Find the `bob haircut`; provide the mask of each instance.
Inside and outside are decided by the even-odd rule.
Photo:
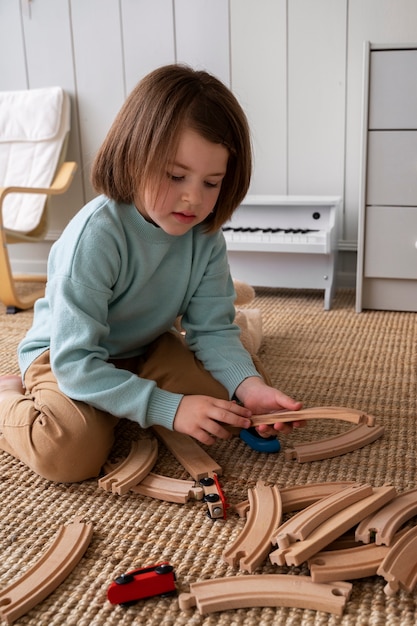
[[[129,95],[114,121],[93,163],[91,178],[95,190],[120,203],[133,204],[136,193],[142,196],[146,186],[155,192],[167,171],[168,163],[174,159],[181,132],[186,128],[192,129],[211,142],[224,145],[230,151],[227,168],[214,211],[204,221],[206,232],[215,232],[229,219],[246,194],[249,186],[252,168],[252,154],[249,127],[245,114],[232,92],[219,80],[205,71],[198,71],[184,65],[174,64],[158,68],[143,78]]]

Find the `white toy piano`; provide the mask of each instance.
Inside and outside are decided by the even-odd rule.
[[[224,225],[223,230],[227,245],[230,268],[233,278],[244,281],[254,286],[325,290],[324,309],[330,309],[333,295],[335,282],[339,219],[341,198],[330,196],[302,196],[248,195],[235,212],[231,220]]]

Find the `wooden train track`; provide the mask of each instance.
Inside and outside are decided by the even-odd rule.
[[[252,426],[264,424],[273,424],[277,422],[286,422],[307,420],[316,419],[325,419],[340,420],[358,424],[366,424],[373,427],[375,423],[374,417],[356,409],[341,407],[312,407],[314,408],[303,409],[296,411],[283,411],[269,414],[251,415]]]
[[[153,437],[152,439],[142,439],[132,442],[130,452],[124,461],[98,481],[99,486],[108,491],[122,495],[126,493],[135,485],[141,482],[149,473],[156,461],[158,452],[158,443]]]
[[[417,583],[417,527],[412,527],[391,547],[377,570],[377,574],[383,576],[387,582],[384,591],[386,595],[390,596],[394,595],[401,587],[409,592],[413,591]]]
[[[309,576],[294,576],[282,574],[268,574],[266,575],[249,575],[208,580],[199,582],[191,583],[189,593],[182,593],[179,597],[179,605],[182,610],[187,610],[196,606],[202,615],[214,612],[232,609],[256,607],[292,607],[317,610],[333,613],[341,616],[351,592],[352,586],[349,582],[325,583],[314,583]]]
[[[288,548],[280,549],[271,552],[270,557],[271,562],[280,565],[298,565],[312,557],[330,543],[363,519],[367,516],[380,508],[395,497],[396,491],[394,487],[378,487],[373,489],[372,495],[368,496],[337,513],[318,527],[304,540],[291,544]]]
[[[328,582],[342,580],[349,580],[377,575],[378,569],[390,550],[388,546],[369,543],[345,548],[318,552],[315,556],[308,560],[308,565],[313,582]],[[395,535],[394,542],[398,541],[407,531],[407,529],[403,529]]]
[[[291,543],[304,540],[323,523],[336,514],[344,510],[350,505],[355,503],[373,494],[373,489],[371,485],[354,484],[350,486],[321,499],[317,502],[304,509],[293,516],[280,526],[275,537],[275,541],[280,549],[288,548]]]
[[[179,462],[196,481],[208,476],[210,472],[214,473],[219,476],[222,474],[222,468],[199,446],[195,440],[188,436],[167,429],[161,426],[153,426],[154,431]]]
[[[353,451],[371,443],[384,434],[383,426],[376,426],[374,417],[356,409],[340,407],[315,407],[296,411],[284,411],[271,414],[253,415],[251,421],[253,426],[264,424],[273,424],[277,422],[287,422],[318,419],[327,419],[347,421],[356,425],[348,431],[335,436],[312,442],[297,444],[292,448],[285,450],[285,460],[295,459],[299,462],[308,462],[330,458]]]
[[[377,512],[361,521],[357,527],[355,534],[356,539],[368,544],[371,540],[371,536],[375,538],[375,543],[379,545],[382,544],[389,546],[393,541],[396,531],[407,521],[417,514],[417,489],[413,489],[397,495],[394,499]]]
[[[262,481],[258,481],[255,488],[249,490],[249,510],[247,520],[243,530],[232,544],[223,552],[222,559],[231,565],[239,568],[244,571],[253,572],[265,559],[270,551],[274,532],[281,522],[282,516],[282,505],[279,491],[276,486],[267,486]]]
[[[313,483],[306,485],[298,485],[287,487],[280,489],[283,513],[293,512],[307,507],[325,497],[357,483],[351,481],[337,481],[326,483]],[[245,500],[230,507],[241,517],[246,517],[249,507],[249,500]]]
[[[11,624],[45,598],[67,577],[81,559],[89,544],[92,537],[93,527],[91,523],[84,523],[78,517],[73,523],[60,527],[52,544],[35,565],[27,571],[15,582],[11,584],[0,592],[0,616],[6,620],[7,624]]]
[[[169,502],[183,504],[192,499],[201,500],[204,498],[204,489],[200,486],[196,486],[195,481],[176,479],[150,472],[140,483],[130,488],[132,492],[142,495]]]
[[[313,582],[329,582],[337,580],[348,580],[366,577],[376,575],[378,568],[385,557],[389,549],[387,546],[378,546],[374,544],[368,544],[345,549],[324,551],[318,552],[315,556],[308,560],[308,565]]]
[[[306,443],[295,444],[293,448],[284,450],[285,460],[296,460],[301,463],[327,459],[342,455],[368,445],[373,442],[384,434],[384,427],[364,423],[357,425],[345,432],[332,437]]]

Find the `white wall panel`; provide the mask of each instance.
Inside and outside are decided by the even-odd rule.
[[[141,78],[157,67],[175,62],[174,18],[173,9],[173,0],[159,0],[152,2],[148,0],[122,0],[122,26],[123,48],[125,65],[126,87],[127,95]]]
[[[57,235],[68,220],[81,205],[95,194],[88,183],[91,161],[128,93],[141,77],[156,67],[170,62],[182,62],[211,71],[232,88],[247,113],[252,131],[255,163],[251,192],[275,194],[340,194],[344,196],[345,215],[342,250],[352,250],[357,237],[362,86],[362,42],[385,43],[417,42],[417,0],[219,0],[0,0],[0,89],[5,90],[60,84],[72,95],[72,128],[69,157],[78,161],[80,169],[74,185],[64,199],[53,200],[63,205],[52,219],[52,234]],[[35,262],[29,249],[26,258]]]
[[[417,0],[349,0],[347,79],[346,151],[345,156],[346,179],[345,208],[346,221],[345,234],[346,239],[357,239],[360,169],[359,156],[361,152],[362,87],[363,83],[363,44],[365,40],[374,43],[417,43]]]
[[[292,194],[343,195],[344,187],[344,130],[345,108],[345,65],[347,0],[292,0],[288,4],[288,126],[289,150],[288,154],[289,180],[288,192]]]
[[[21,20],[21,10],[20,3],[15,0],[0,0],[0,91],[27,89],[27,76],[25,62],[24,44]]]
[[[230,85],[229,46],[229,5],[228,0],[174,0],[175,16],[176,50],[176,61],[180,63],[186,63],[197,69],[204,69],[212,73],[226,84]]]
[[[15,55],[20,67],[22,62],[20,54],[24,55],[23,61],[27,78],[24,84],[20,84],[17,88],[35,88],[58,85],[67,92],[71,100],[71,131],[67,154],[67,158],[76,161],[80,166],[82,161],[79,141],[78,124],[75,93],[75,79],[73,62],[71,33],[68,0],[42,0],[42,2],[30,2],[23,0],[19,2],[14,2],[13,13],[19,8],[19,28],[24,40],[24,46],[19,39],[19,31],[16,27],[11,31],[21,47],[21,51]],[[80,167],[68,193],[63,196],[54,196],[49,203],[49,232],[60,233],[71,218],[83,204],[84,198]],[[36,244],[14,245],[10,246],[10,253],[13,265],[23,272],[42,272],[41,259],[46,257],[51,246],[51,242],[40,245]],[[7,53],[7,57],[14,69],[14,58]],[[30,267],[25,267],[26,258],[30,258]],[[8,89],[15,88],[8,84]],[[0,1],[0,7],[5,6]],[[4,23],[0,15],[0,22]]]
[[[286,0],[231,0],[231,86],[246,112],[251,128],[254,153],[254,172],[250,193],[287,194],[287,119],[286,96],[287,72],[286,39]]]
[[[90,166],[95,155],[125,98],[125,85],[121,33],[121,18],[118,1],[112,0],[71,0],[72,27],[74,47],[74,56],[81,141],[83,156],[82,170],[84,181],[86,199],[90,199],[94,194],[89,182]]]
[[[25,41],[26,63],[28,75],[28,88],[37,88],[57,85],[62,87],[69,95],[71,100],[71,132],[67,158],[76,161],[80,166],[75,179],[68,194],[51,199],[50,206],[50,230],[61,232],[69,220],[79,209],[82,205],[84,200],[82,183],[81,168],[82,160],[79,142],[78,121],[76,104],[75,79],[73,60],[70,17],[68,0],[43,0],[39,2],[27,3],[23,0],[22,5],[22,23]]]

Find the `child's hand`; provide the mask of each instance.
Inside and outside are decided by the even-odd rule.
[[[247,408],[241,406],[235,402],[213,398],[208,396],[200,395],[189,395],[183,397],[178,407],[173,426],[174,430],[181,433],[190,435],[202,443],[209,445],[214,443],[217,438],[224,439],[229,439],[232,435],[231,431],[226,427],[221,424],[225,424],[239,429],[250,427],[251,423],[250,421],[251,411]]]
[[[291,398],[279,390],[265,384],[262,379],[255,377],[251,377],[244,380],[239,386],[236,391],[236,395],[246,408],[249,408],[253,414],[274,413],[283,410],[297,411],[302,407],[301,403]],[[257,426],[256,429],[260,435],[267,437],[277,435],[277,430],[287,435],[294,428],[305,426],[305,421],[300,420],[291,422],[277,422],[271,426],[265,424]]]

